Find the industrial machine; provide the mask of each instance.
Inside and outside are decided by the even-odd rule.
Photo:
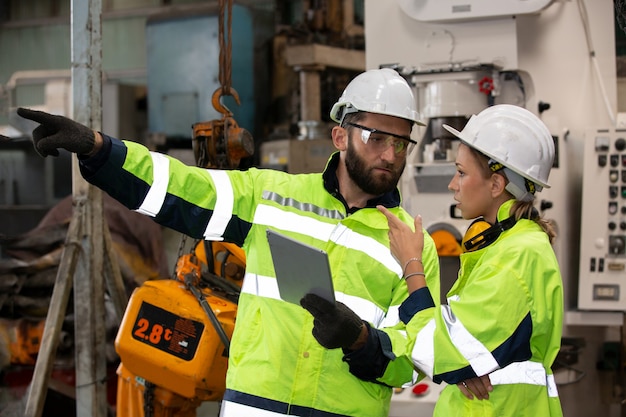
[[[230,341],[234,327],[239,292],[245,269],[245,254],[241,248],[229,243],[201,240],[194,245],[191,253],[179,253],[174,279],[147,281],[133,292],[120,325],[115,344],[119,356],[117,410],[128,416],[195,416],[197,407],[204,401],[220,400],[225,390],[225,381]],[[219,101],[225,89],[217,89],[213,95],[213,105],[222,115],[221,119],[193,124],[193,149],[198,166],[216,169],[234,169],[241,159],[250,156],[254,148],[251,134],[238,126],[231,112]],[[229,92],[238,100],[236,91],[230,87]]]
[[[456,171],[454,163],[458,146],[458,139],[451,136],[441,127],[444,123],[461,130],[471,115],[476,114],[490,105],[506,103],[521,106],[539,115],[553,132],[557,154],[550,181],[557,191],[542,190],[537,206],[543,216],[553,221],[559,233],[571,215],[564,194],[557,193],[565,189],[567,161],[560,158],[566,141],[555,129],[556,124],[550,122],[550,104],[542,102],[535,95],[534,72],[526,65],[522,67],[519,63],[521,14],[542,14],[552,1],[532,2],[525,4],[506,4],[496,1],[472,1],[444,3],[426,0],[415,1],[397,0],[398,16],[390,13],[383,18],[374,18],[371,23],[374,27],[382,20],[393,22],[387,39],[393,39],[398,49],[409,48],[411,53],[401,60],[387,53],[388,45],[372,36],[367,37],[368,62],[392,67],[405,77],[414,88],[419,110],[426,125],[413,133],[420,146],[408,157],[406,168],[400,184],[404,206],[410,213],[422,215],[423,224],[435,241],[440,260],[441,274],[441,301],[446,303],[445,296],[457,277],[463,239],[472,221],[462,219],[456,209],[452,193],[447,187]],[[418,385],[406,388],[392,397],[390,416],[395,417],[431,415],[442,388],[428,379],[420,383],[426,385],[418,389]],[[561,245],[568,242],[566,233],[554,247],[559,259],[565,259]],[[369,16],[376,16],[383,11],[370,4]],[[564,261],[563,274],[567,273]]]
[[[462,251],[461,243],[470,222],[460,217],[451,194],[447,187],[456,171],[455,162],[459,140],[441,127],[445,123],[461,131],[470,116],[495,103],[506,103],[524,106],[531,100],[532,82],[529,76],[522,71],[505,71],[493,64],[478,65],[434,68],[429,70],[420,70],[415,68],[395,67],[414,87],[420,111],[427,123],[426,130],[419,142],[418,148],[407,164],[402,184],[405,208],[412,213],[421,213],[425,227],[434,239],[440,259],[441,275],[441,301],[445,303],[445,295],[455,281],[459,265],[459,256]]]
[[[233,244],[203,240],[196,242],[190,253],[183,253],[184,235],[173,279],[148,281],[134,291],[129,301],[115,341],[116,350],[121,360],[118,370],[117,411],[126,416],[167,416],[194,417],[201,402],[221,400],[224,392],[230,342],[234,328],[238,297],[245,270],[245,255],[242,249]],[[230,41],[231,35],[230,23],[225,29],[222,23],[228,6],[228,16],[232,13],[232,0],[220,1],[220,47],[219,78],[222,85],[214,91],[211,101],[214,109],[221,114],[222,118],[192,124],[192,143],[196,166],[214,169],[236,169],[242,159],[251,156],[254,151],[253,139],[250,133],[238,125],[232,113],[220,100],[228,94],[239,104],[239,95],[231,85],[230,42],[225,43],[225,30]]]
[[[626,130],[613,128],[589,129],[585,142],[583,169],[584,170],[582,194],[582,218],[586,220],[581,224],[578,308],[586,310],[626,311],[626,288],[623,283],[626,272]]]
[[[204,401],[220,400],[224,392],[229,343],[234,327],[239,290],[245,267],[245,256],[241,248],[220,242],[200,241],[191,253],[181,255],[177,263],[175,279],[147,281],[133,293],[130,299],[115,342],[121,361],[118,371],[117,412],[127,416],[195,416],[197,407]]]

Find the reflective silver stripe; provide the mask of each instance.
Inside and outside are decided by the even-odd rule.
[[[549,374],[551,375],[547,375],[546,380],[548,391],[549,398],[550,397],[557,397],[559,396],[556,382],[553,374]]]
[[[454,314],[449,305],[442,305],[441,312],[443,321],[446,327],[453,344],[469,363],[472,368],[477,375],[484,375],[498,368],[498,363],[488,349],[465,328],[463,324]]]
[[[221,404],[220,412],[219,417],[240,417],[244,416],[257,417],[268,417],[285,416],[288,414],[285,414],[269,411],[254,407],[236,403],[224,400]]]
[[[392,255],[390,249],[381,243],[370,237],[358,233],[339,223],[331,235],[330,240],[340,245],[356,250],[360,251],[375,259],[384,265],[390,270],[394,272],[400,280],[402,272],[401,267]]]
[[[435,319],[431,319],[418,333],[416,336],[414,345],[411,354],[411,358],[416,367],[431,378],[433,377],[435,353],[434,352],[434,333],[436,329]]]
[[[385,317],[384,317],[382,321],[378,327],[384,328],[385,327],[391,327],[395,325],[400,322],[399,315],[399,306],[395,305],[397,306],[390,306]]]
[[[277,283],[275,278],[246,272],[245,274],[243,283],[241,289],[241,293],[246,293],[258,296],[275,299],[280,299]]]
[[[546,386],[550,397],[558,397],[558,392],[553,374],[547,375],[543,363],[528,361],[523,362],[516,362],[490,373],[489,376],[492,385],[521,384],[526,384]]]
[[[362,319],[372,324],[375,328],[379,328],[385,317],[384,311],[378,307],[372,302],[363,298],[346,294],[344,293],[335,292],[336,300],[341,302],[347,306],[353,311]]]
[[[322,241],[331,241],[339,245],[362,252],[384,265],[401,279],[401,267],[392,255],[389,248],[372,238],[355,232],[341,224],[331,224],[316,219],[263,204],[259,204],[257,208],[253,222],[257,224],[263,224],[285,230],[307,235]]]
[[[167,191],[169,180],[169,168],[170,160],[165,156],[158,153],[150,152],[153,166],[153,182],[144,200],[138,209],[134,210],[140,213],[149,216],[154,217],[161,211]]]
[[[492,385],[519,384],[528,384],[546,386],[550,397],[558,397],[558,392],[556,383],[553,375],[547,375],[543,364],[536,362],[526,361],[524,362],[515,362],[502,369],[498,369],[488,374]],[[413,362],[417,368],[431,378],[433,377],[434,359],[434,343],[435,319],[428,322],[417,335],[411,356]],[[484,375],[484,373],[477,375]]]
[[[310,212],[320,216],[332,219],[339,220],[343,219],[345,217],[342,212],[335,210],[327,209],[308,203],[303,203],[292,198],[285,198],[274,192],[264,191],[261,197],[265,200],[273,201],[283,206],[292,207],[301,211]]]
[[[274,207],[263,204],[259,204],[255,212],[253,223],[258,224],[262,224],[283,230],[295,232],[307,235],[322,241],[328,241],[331,233],[335,225],[320,221],[309,217],[303,216]]]
[[[377,328],[380,324],[384,316],[384,311],[379,308],[369,300],[339,292],[335,292],[335,296],[337,300],[342,302],[354,311],[361,318],[371,323]],[[240,292],[263,297],[281,300],[276,280],[275,278],[251,273],[247,272]]]
[[[253,221],[255,224],[271,226],[283,230],[303,234],[324,242],[331,241],[338,245],[360,251],[381,263],[401,279],[401,267],[391,254],[389,248],[370,237],[355,232],[342,224],[333,224],[264,204],[258,204]],[[400,321],[398,312],[399,306],[394,306],[390,308],[387,314],[373,303],[362,298],[356,297],[352,300],[346,294],[344,302],[338,295],[337,299],[359,312],[359,316],[371,323],[376,327],[389,327],[395,325]],[[277,287],[273,295],[260,294],[271,290],[267,289],[248,291],[254,294],[279,299]],[[271,278],[273,286],[276,286],[274,278]]]
[[[213,181],[215,189],[216,201],[213,213],[208,223],[204,233],[205,240],[221,240],[228,223],[232,217],[234,201],[234,194],[230,180],[225,170],[206,170]]]

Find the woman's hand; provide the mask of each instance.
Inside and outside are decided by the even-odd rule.
[[[400,263],[404,267],[411,258],[416,258],[421,259],[424,245],[424,237],[422,227],[422,219],[419,214],[414,218],[415,231],[412,231],[410,227],[399,219],[386,208],[380,205],[376,207],[386,216],[388,222],[389,228],[390,248],[393,255]]]
[[[493,392],[493,388],[488,375],[483,376],[469,379],[457,384],[457,385],[460,390],[467,398],[471,400],[475,397],[481,400],[485,399],[489,399],[489,392]]]

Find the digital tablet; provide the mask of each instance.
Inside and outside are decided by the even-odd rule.
[[[300,299],[310,292],[335,303],[335,299],[329,260],[326,252],[320,249],[306,244],[272,230],[268,229],[267,235],[276,276],[280,297],[285,301],[300,305]]]

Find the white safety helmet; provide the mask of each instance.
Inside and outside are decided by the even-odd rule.
[[[358,75],[348,84],[339,99],[333,106],[330,112],[330,118],[334,121],[341,124],[345,115],[359,111],[394,116],[409,120],[421,126],[425,126],[419,119],[419,113],[416,108],[417,104],[411,88],[406,80],[396,71],[390,68],[368,70]]]
[[[548,179],[555,155],[555,147],[553,138],[546,126],[538,117],[531,112],[521,107],[507,104],[499,104],[487,108],[478,114],[471,117],[461,132],[450,126],[443,124],[444,128],[457,137],[464,143],[489,157],[504,166],[511,182],[516,182],[512,175],[508,174],[511,171],[534,183],[538,192],[544,187],[549,188]],[[527,200],[519,195],[519,193],[513,193],[519,200]]]

